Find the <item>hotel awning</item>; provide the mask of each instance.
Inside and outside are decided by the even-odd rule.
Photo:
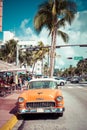
[[[16,71],[27,71],[26,68],[21,68],[12,64],[10,64],[1,60],[0,61],[0,72],[9,72],[13,71],[11,72]]]

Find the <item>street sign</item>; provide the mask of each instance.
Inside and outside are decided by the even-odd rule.
[[[83,60],[83,57],[81,56],[76,56],[75,55],[74,60]]]

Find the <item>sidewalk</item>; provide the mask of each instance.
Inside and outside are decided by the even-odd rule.
[[[18,121],[16,115],[17,110],[16,105],[17,99],[19,95],[21,92],[22,91],[17,91],[5,97],[0,97],[0,130],[11,130],[12,128],[16,123]]]

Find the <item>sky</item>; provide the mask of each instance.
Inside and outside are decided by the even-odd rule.
[[[2,32],[0,32],[0,40],[4,39],[3,38],[3,32],[5,31],[9,31],[15,33],[15,35],[18,39],[23,40],[35,40],[36,42],[41,41],[46,45],[50,45],[50,41],[51,39],[52,38],[48,37],[48,33],[49,33],[46,28],[43,28],[39,35],[37,35],[34,29],[34,25],[33,23],[35,14],[37,13],[38,7],[38,6],[46,0],[3,0],[3,20],[2,25],[3,23]],[[87,0],[72,0],[76,2],[77,6],[77,13],[75,18],[71,26],[67,25],[66,26],[65,28],[61,28],[61,30],[65,31],[69,36],[69,42],[66,44],[87,44]],[[87,58],[87,47],[84,47],[84,48],[77,46],[79,47],[62,47],[58,49],[56,49],[56,52],[57,56],[55,62],[56,62],[55,67],[57,68],[61,68],[63,69],[68,67],[71,65],[76,66],[76,65],[78,62],[78,60],[75,60],[74,57],[80,57]],[[62,37],[57,36],[57,45],[63,45],[65,44],[61,38]],[[72,57],[72,59],[70,60],[66,58],[68,57]]]

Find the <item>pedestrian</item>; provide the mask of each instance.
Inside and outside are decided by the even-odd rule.
[[[16,91],[18,88],[18,74],[15,74],[14,78],[15,86]]]
[[[18,84],[20,88],[21,91],[22,89],[22,78],[21,75],[18,79]]]

